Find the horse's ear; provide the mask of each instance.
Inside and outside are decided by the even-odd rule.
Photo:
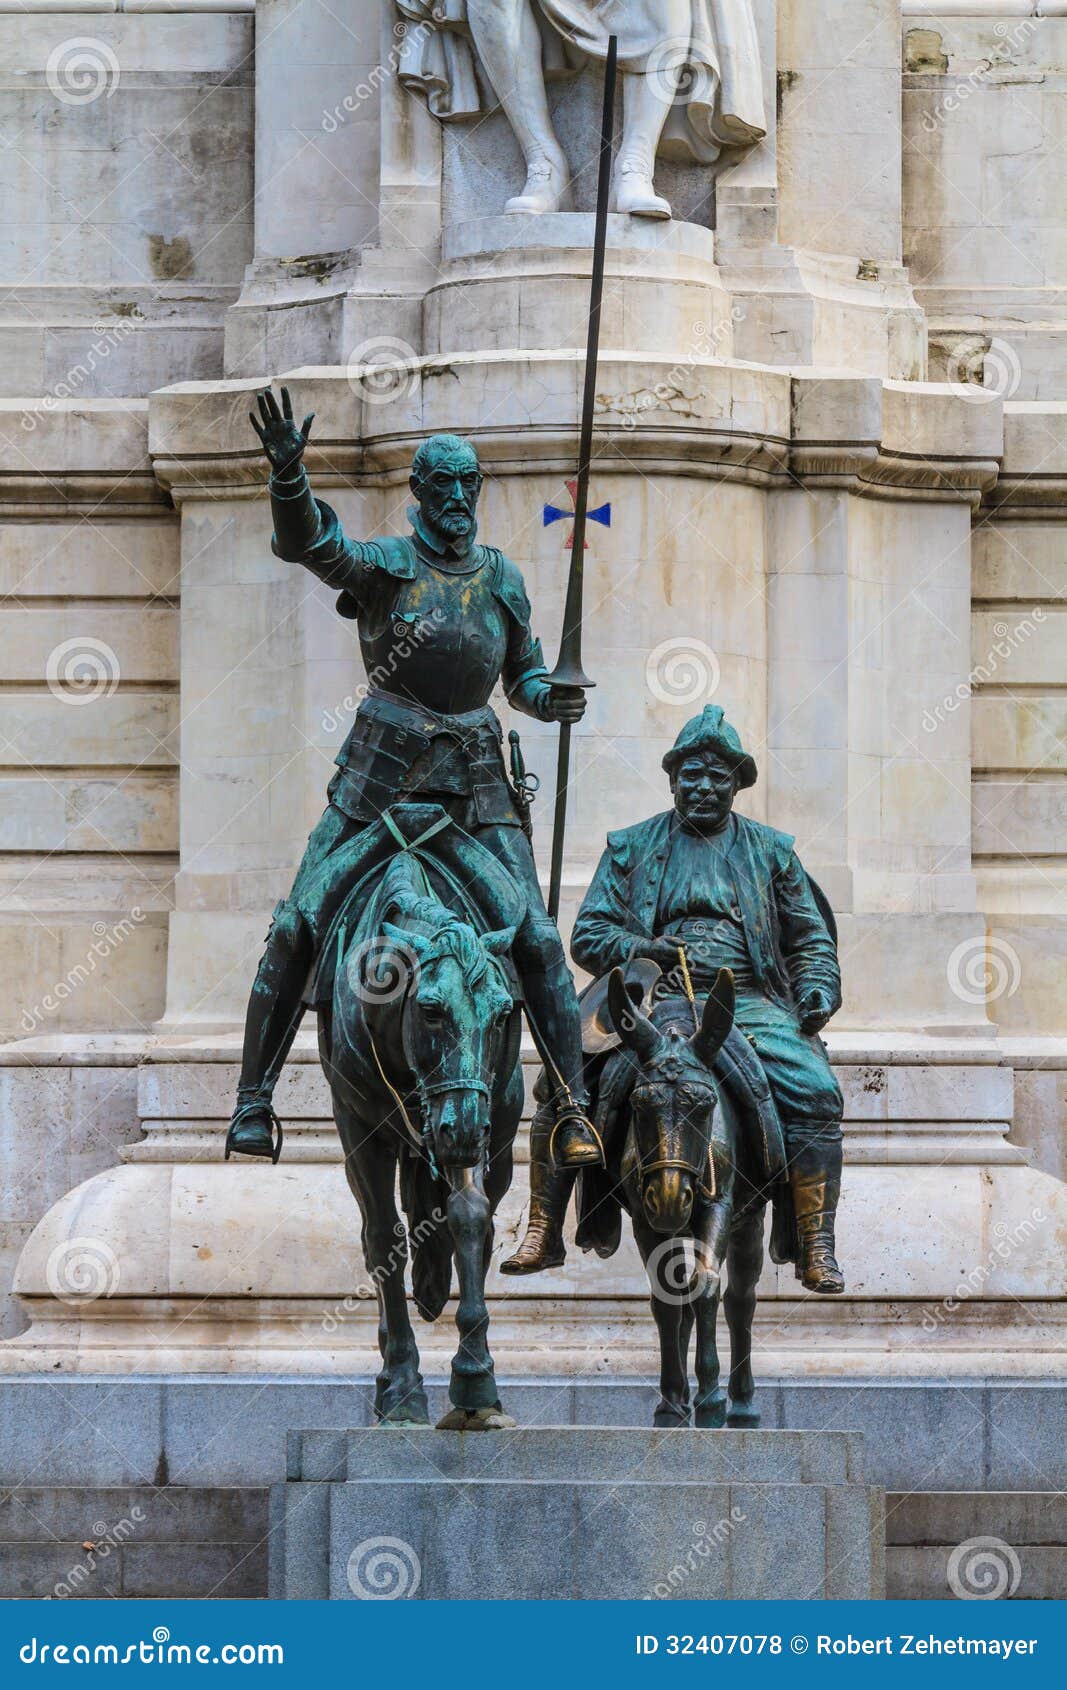
[[[608,1008],[611,1024],[624,1046],[634,1051],[642,1061],[649,1061],[659,1050],[664,1035],[645,1017],[627,990],[623,971],[617,967],[611,971],[608,984]]]
[[[733,1024],[735,1009],[735,994],[733,974],[727,969],[720,969],[706,1001],[700,1029],[691,1042],[691,1048],[706,1067],[710,1068],[718,1052],[729,1033]]]
[[[424,943],[423,936],[402,928],[385,919],[382,923],[382,935],[399,948],[419,955]]]
[[[488,953],[496,957],[504,957],[510,952],[515,938],[516,928],[513,926],[503,929],[492,931],[481,936],[481,942]]]

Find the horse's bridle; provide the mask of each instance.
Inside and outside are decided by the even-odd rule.
[[[424,1081],[415,1073],[415,1095],[422,1122],[421,1130],[411,1119],[403,1096],[387,1077],[372,1034],[368,1028],[370,1048],[379,1075],[394,1101],[413,1144],[426,1153],[433,1177],[439,1177],[428,1124],[429,1114],[428,1105],[430,1098],[452,1092],[470,1092],[482,1095],[488,1102],[491,1098],[491,1088],[483,1079]],[[399,1004],[401,1019],[408,1005],[412,982],[410,975]],[[442,949],[421,959],[420,967],[425,967],[447,954]],[[486,957],[486,967],[496,962],[494,957]]]
[[[716,1193],[714,1166],[711,1147],[709,1142],[705,1168],[700,1168],[684,1158],[660,1158],[650,1163],[638,1157],[638,1169],[643,1183],[647,1177],[658,1171],[676,1171],[688,1174],[692,1177],[700,1194],[709,1200],[714,1200]],[[705,1170],[708,1177],[707,1184],[704,1178]]]

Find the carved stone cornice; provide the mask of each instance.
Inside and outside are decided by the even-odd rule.
[[[1000,401],[977,402],[948,386],[889,382],[845,372],[818,373],[723,361],[654,359],[627,353],[608,353],[600,360],[595,461],[601,469],[690,475],[769,488],[834,486],[872,497],[976,503],[996,481],[1003,442]],[[396,366],[395,389],[383,395],[379,367],[372,392],[362,390],[359,370],[313,366],[282,378],[294,389],[296,409],[317,414],[306,466],[318,487],[404,482],[417,444],[432,432],[448,429],[471,437],[489,474],[558,473],[574,466],[583,362],[580,353],[502,353],[419,359]],[[266,465],[250,437],[249,415],[258,383],[186,383],[151,396],[150,450],[156,475],[175,500],[259,497],[266,486]]]
[[[148,453],[148,399],[55,400],[45,396],[39,399],[0,399],[0,513],[3,517],[103,515],[174,516],[171,504],[155,473]]]
[[[1067,401],[1011,401],[1004,406],[1005,447],[1000,477],[985,495],[984,508],[991,518],[1018,520],[1047,520],[1067,516]]]

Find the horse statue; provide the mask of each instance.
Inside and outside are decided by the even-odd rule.
[[[695,1325],[697,1390],[691,1409],[697,1428],[758,1427],[751,1359],[752,1326],[762,1262],[765,1209],[785,1167],[781,1142],[757,1058],[733,1028],[734,976],[720,969],[698,1018],[694,1004],[682,998],[651,999],[649,1016],[643,1012],[641,985],[631,994],[618,967],[607,980],[607,1016],[621,1047],[613,1050],[596,1078],[597,1114],[607,1153],[607,1169],[583,1171],[578,1244],[607,1257],[619,1246],[621,1211],[627,1212],[647,1272],[660,1347],[660,1397],[652,1423],[661,1428],[690,1425],[689,1349]],[[723,1388],[716,1333],[724,1264],[727,1273],[724,1300],[731,1345],[728,1390]]]
[[[493,1216],[512,1179],[512,1149],[523,1105],[520,1008],[508,960],[515,924],[481,931],[458,893],[476,879],[481,895],[494,875],[504,885],[496,907],[509,901],[506,870],[457,828],[467,872],[451,876],[406,850],[392,857],[369,895],[365,884],[335,922],[330,979],[313,994],[320,1011],[320,1056],[331,1090],[348,1182],[361,1210],[364,1257],[377,1294],[382,1365],[376,1380],[375,1415],[386,1426],[429,1424],[428,1407],[404,1285],[410,1239],[414,1301],[423,1319],[436,1321],[450,1296],[453,1259],[457,1269],[459,1346],[451,1366],[450,1411],[440,1423],[442,1429],[469,1430],[513,1426],[500,1404],[488,1339],[485,1281],[493,1239]],[[397,1182],[407,1228],[397,1210]]]

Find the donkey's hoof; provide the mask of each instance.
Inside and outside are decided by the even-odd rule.
[[[754,1429],[759,1427],[761,1418],[759,1410],[755,1406],[753,1401],[735,1401],[731,1400],[726,1420],[726,1425],[731,1428],[742,1429]]]
[[[465,1432],[512,1429],[517,1426],[517,1421],[498,1406],[493,1407],[470,1410],[454,1407],[437,1423],[437,1430]]]
[[[653,1422],[654,1429],[672,1429],[690,1426],[690,1413],[689,1406],[670,1402],[661,1398],[654,1411]]]
[[[697,1429],[720,1429],[728,1424],[728,1405],[725,1393],[698,1403],[696,1407],[695,1422]]]

